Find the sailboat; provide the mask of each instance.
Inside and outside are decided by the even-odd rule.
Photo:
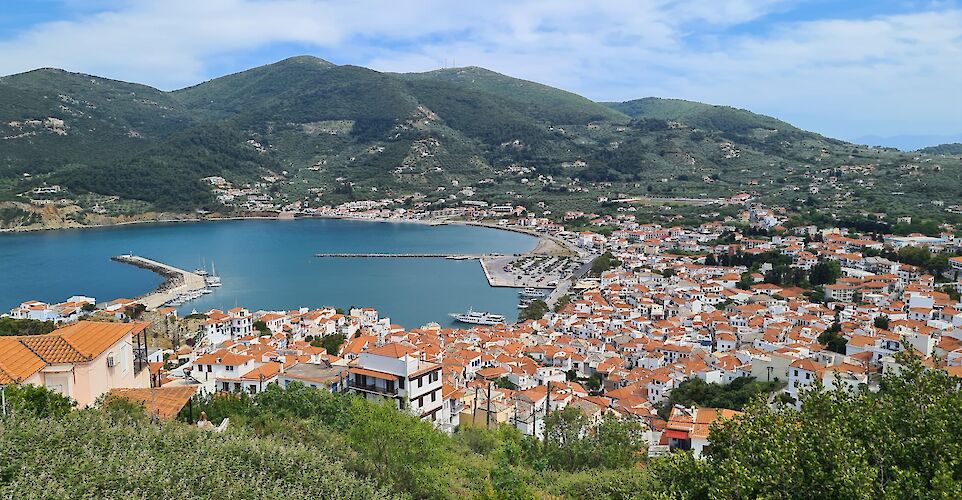
[[[216,270],[212,261],[211,273],[204,278],[207,286],[212,287],[219,287],[222,285],[220,277],[216,274]]]
[[[202,262],[202,266],[194,270],[193,273],[201,276],[205,276],[205,278],[208,274],[208,272],[206,269],[206,264]]]

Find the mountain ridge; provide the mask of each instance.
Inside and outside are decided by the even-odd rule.
[[[131,201],[123,211],[234,211],[246,208],[216,200],[202,178],[222,177],[237,185],[273,184],[261,188],[277,208],[295,203],[305,206],[416,193],[432,193],[430,201],[455,201],[476,194],[492,201],[549,205],[559,208],[580,204],[590,208],[609,195],[720,196],[750,190],[764,200],[793,205],[804,201],[818,208],[843,208],[864,195],[863,209],[882,209],[887,203],[873,189],[907,192],[906,212],[916,200],[930,200],[941,187],[960,184],[953,163],[920,179],[902,167],[914,161],[911,155],[857,145],[811,133],[774,118],[731,107],[651,97],[617,103],[599,103],[570,92],[477,67],[449,68],[419,73],[392,73],[333,63],[311,56],[297,56],[167,92],[148,86],[55,69],[40,69],[0,78],[0,201],[22,199],[26,191],[47,184],[61,184],[84,212],[104,204],[82,202],[112,196]],[[852,194],[817,189],[828,175],[831,171]],[[871,186],[858,176],[869,175]],[[162,192],[166,185],[177,194]]]

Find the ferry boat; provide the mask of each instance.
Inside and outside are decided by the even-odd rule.
[[[451,317],[460,322],[465,323],[481,325],[494,325],[503,324],[505,321],[505,316],[486,312],[477,312],[469,309],[469,311],[464,313],[450,313]]]
[[[532,288],[525,288],[519,292],[519,295],[524,298],[544,298],[547,294],[543,291],[538,289]]]

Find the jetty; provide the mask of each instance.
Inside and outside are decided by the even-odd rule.
[[[469,260],[504,256],[501,254],[461,254],[439,253],[318,253],[314,255],[319,258],[441,258],[457,260]]]
[[[164,278],[164,282],[153,291],[136,298],[149,310],[154,310],[183,294],[204,289],[206,285],[203,276],[174,267],[148,258],[129,254],[111,257],[111,260],[131,265],[157,273]]]

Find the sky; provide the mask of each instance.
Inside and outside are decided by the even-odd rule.
[[[477,66],[562,88],[598,101],[620,101],[649,96],[679,98],[735,106],[778,117],[806,129],[842,139],[911,148],[962,139],[962,0],[940,1],[884,0],[497,0],[454,2],[447,0],[0,0],[0,76],[50,66],[172,90],[295,55],[311,54],[337,64],[354,64],[382,71],[412,72],[455,66]]]

